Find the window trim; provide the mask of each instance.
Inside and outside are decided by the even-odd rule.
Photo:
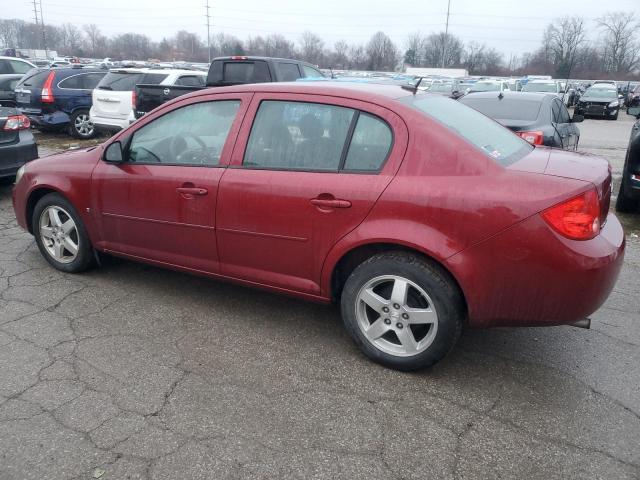
[[[222,160],[222,155],[233,133],[236,138],[232,139],[235,145],[239,131],[233,132],[234,125],[238,121],[240,117],[244,117],[247,112],[242,110],[244,98],[238,97],[215,99],[211,98],[200,101],[195,101],[169,110],[147,121],[125,137],[121,137],[115,138],[115,141],[121,141],[124,146],[123,159],[122,164],[130,165],[161,166],[187,167],[198,168],[228,168],[228,164],[220,163],[215,165],[205,164],[195,164],[152,162],[137,162],[129,160],[130,147],[136,133],[143,129],[150,124],[163,117],[184,108],[200,104],[227,101],[239,101],[238,111],[236,117],[231,124],[220,154]]]
[[[261,98],[255,111],[242,153],[242,162],[238,165],[229,165],[229,168],[249,170],[260,170],[290,172],[325,173],[348,174],[362,174],[377,175],[381,173],[388,161],[394,148],[396,139],[394,130],[387,120],[376,114],[357,108],[350,106],[346,106],[333,103],[315,102],[306,100],[271,98]],[[275,102],[300,103],[347,108],[353,110],[354,114],[349,127],[341,153],[340,162],[337,169],[318,169],[286,168],[265,166],[245,165],[245,158],[250,139],[258,114],[263,102]],[[369,115],[383,122],[391,132],[391,142],[385,157],[377,170],[345,170],[344,166],[357,124],[359,118],[361,113]]]
[[[91,91],[94,89],[80,88],[75,88],[61,87],[60,85],[67,80],[74,77],[79,77],[83,75],[86,75],[90,73],[99,73],[97,72],[85,72],[83,73],[73,74],[66,77],[60,80],[56,85],[58,89],[65,90],[74,90],[87,91]],[[81,81],[82,83],[82,78]]]

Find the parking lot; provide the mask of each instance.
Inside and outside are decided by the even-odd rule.
[[[108,258],[102,267],[81,275],[66,275],[51,268],[41,256],[31,236],[17,227],[12,210],[10,187],[0,185],[0,479],[167,479],[278,478],[483,479],[487,478],[560,479],[638,479],[640,471],[640,216],[620,216],[627,233],[627,258],[618,283],[604,307],[594,314],[591,330],[566,327],[466,331],[452,353],[432,370],[409,374],[385,369],[365,359],[344,332],[336,309],[121,260]],[[616,193],[633,118],[621,114],[618,121],[588,120],[581,124],[580,149],[606,157],[612,163]],[[81,144],[64,135],[37,135],[42,155]]]

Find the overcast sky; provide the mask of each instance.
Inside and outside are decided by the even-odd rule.
[[[365,43],[373,33],[382,29],[403,50],[407,33],[420,30],[425,33],[444,29],[448,0],[304,0],[296,2],[281,0],[250,0],[232,1],[209,0],[213,33],[224,32],[244,39],[249,36],[280,33],[295,41],[303,31],[309,30],[321,36],[329,46],[342,38],[350,43]],[[593,20],[607,11],[639,12],[639,0],[574,0],[451,0],[450,32],[460,37],[464,42],[475,41],[494,47],[507,56],[533,50],[539,45],[544,27],[555,17],[578,14],[589,20],[588,27],[595,29]],[[105,2],[97,0],[42,0],[45,23],[57,24],[69,21],[80,26],[87,23],[95,23],[108,35],[129,32],[143,33],[157,41],[182,29],[198,33],[206,39],[205,0],[109,0]],[[31,0],[2,0],[5,6],[0,9],[0,17],[34,20]]]

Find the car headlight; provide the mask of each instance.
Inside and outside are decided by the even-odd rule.
[[[608,106],[612,108],[614,107],[618,107],[619,105],[619,101],[617,100],[610,102]]]
[[[26,164],[25,164],[19,168],[16,173],[16,176],[15,183],[18,184],[23,176],[26,170]]]

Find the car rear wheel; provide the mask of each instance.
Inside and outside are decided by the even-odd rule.
[[[428,367],[438,362],[452,349],[460,335],[464,314],[464,302],[456,285],[439,267],[417,256],[403,252],[388,252],[371,257],[356,268],[346,281],[341,298],[342,317],[347,331],[358,346],[369,358],[390,368],[407,371]]]
[[[93,123],[91,122],[88,110],[80,110],[72,113],[70,120],[70,127],[71,133],[75,138],[84,139],[92,138],[95,134],[95,129]]]
[[[51,265],[61,271],[72,273],[83,271],[92,265],[94,261],[93,252],[87,233],[82,222],[73,206],[63,197],[55,192],[44,196],[36,204],[32,219],[32,229],[40,252]]]

